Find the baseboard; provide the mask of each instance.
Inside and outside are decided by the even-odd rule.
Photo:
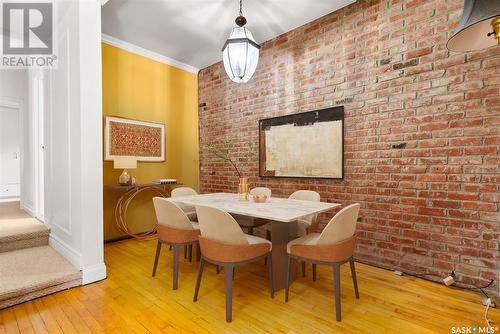
[[[51,232],[49,239],[49,245],[76,267],[82,271],[82,285],[88,284],[102,280],[106,278],[106,267],[104,263],[100,263],[93,265],[81,267],[81,256],[78,252],[68,245],[63,241],[53,234]]]
[[[21,200],[20,207],[21,209],[27,212],[30,216],[34,217],[36,216],[34,208],[32,206],[22,202]]]
[[[52,233],[51,233],[49,237],[49,245],[57,251],[61,255],[77,268],[81,270],[81,256],[78,252],[68,245],[63,241]]]
[[[82,269],[82,284],[84,285],[96,282],[102,280],[106,278],[106,267],[104,263],[100,263],[98,264],[89,266]]]
[[[0,203],[7,203],[20,201],[20,198],[18,197],[0,197]]]

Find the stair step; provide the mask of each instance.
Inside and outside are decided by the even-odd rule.
[[[48,242],[50,230],[44,226],[41,222],[33,218],[23,218],[5,219],[0,220],[0,253],[16,250],[33,247],[48,245]]]
[[[0,309],[14,305],[43,296],[60,291],[81,285],[81,272],[49,246],[41,246],[12,251],[0,254]]]

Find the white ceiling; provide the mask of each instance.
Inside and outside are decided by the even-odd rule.
[[[206,67],[221,60],[221,49],[231,30],[235,25],[234,20],[238,14],[239,0],[110,0],[102,7],[102,30],[104,34],[154,52],[199,69]],[[248,21],[246,27],[250,29],[258,43],[264,42],[352,3],[357,0],[243,0],[243,13]]]

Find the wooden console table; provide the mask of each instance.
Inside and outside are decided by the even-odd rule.
[[[138,194],[144,191],[152,191],[163,197],[170,197],[170,187],[175,186],[182,185],[182,183],[159,184],[157,183],[148,183],[146,184],[138,184],[126,186],[116,185],[105,185],[106,188],[119,191],[124,191],[123,195],[118,199],[115,209],[115,224],[120,231],[131,237],[139,239],[144,239],[155,238],[157,234],[156,227],[151,230],[139,233],[133,233],[127,224],[127,211],[130,203]]]

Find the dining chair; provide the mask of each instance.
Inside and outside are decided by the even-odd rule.
[[[156,274],[156,272],[162,244],[169,244],[173,249],[173,288],[175,291],[178,287],[179,257],[180,249],[183,246],[189,246],[192,251],[192,245],[198,245],[198,238],[200,231],[198,223],[190,221],[188,217],[178,205],[167,198],[159,197],[154,197],[153,200],[155,211],[157,218],[157,224],[158,240],[152,274],[153,278]]]
[[[207,206],[196,206],[201,234],[199,237],[199,242],[201,250],[201,256],[193,301],[197,302],[205,261],[220,266],[224,266],[225,278],[226,312],[226,322],[232,322],[232,289],[234,270],[235,267],[257,261],[263,258],[268,258],[268,264],[269,286],[271,297],[274,298],[274,293],[271,250],[273,245],[266,239],[246,234],[244,234],[241,228],[233,217],[228,213],[219,209]]]
[[[306,235],[310,231],[311,227],[315,226],[317,221],[317,214],[312,214],[303,217],[299,219],[291,225],[291,229],[290,233],[292,237],[300,237]],[[309,190],[299,190],[292,193],[289,197],[289,199],[320,202],[320,196],[317,192]],[[266,228],[266,238],[270,241],[272,237],[271,232],[271,227],[269,224]]]
[[[301,218],[297,220],[296,227],[296,236],[302,237],[307,234],[310,227],[316,224],[318,214],[312,214]],[[289,200],[290,199],[319,202],[320,200],[320,195],[316,191],[306,190],[298,190],[293,193],[289,196]]]
[[[309,262],[313,264],[313,280],[316,280],[316,267],[318,264],[332,266],[333,272],[335,295],[336,321],[341,321],[340,283],[340,266],[346,262],[350,263],[351,272],[354,288],[356,298],[359,299],[359,294],[354,261],[353,257],[357,238],[355,234],[356,224],[360,208],[360,204],[356,203],[348,206],[337,213],[330,221],[321,233],[311,233],[297,239],[293,240],[287,244],[288,261],[287,268],[287,275],[285,297],[285,302],[288,302],[290,277],[290,269],[293,259],[297,260]]]
[[[235,218],[239,225],[247,229],[248,234],[253,235],[254,229],[255,228],[268,224],[268,221],[264,219],[233,214],[234,219]],[[267,196],[268,198],[271,197],[272,193],[271,189],[264,187],[256,187],[250,190],[250,195],[253,196],[258,194],[262,194]]]
[[[171,197],[174,198],[174,197],[187,196],[198,195],[198,193],[193,189],[189,187],[180,187],[173,189],[171,192]],[[178,204],[179,207],[184,211],[191,221],[195,221],[197,220],[196,216],[196,212],[194,206],[183,204]]]

